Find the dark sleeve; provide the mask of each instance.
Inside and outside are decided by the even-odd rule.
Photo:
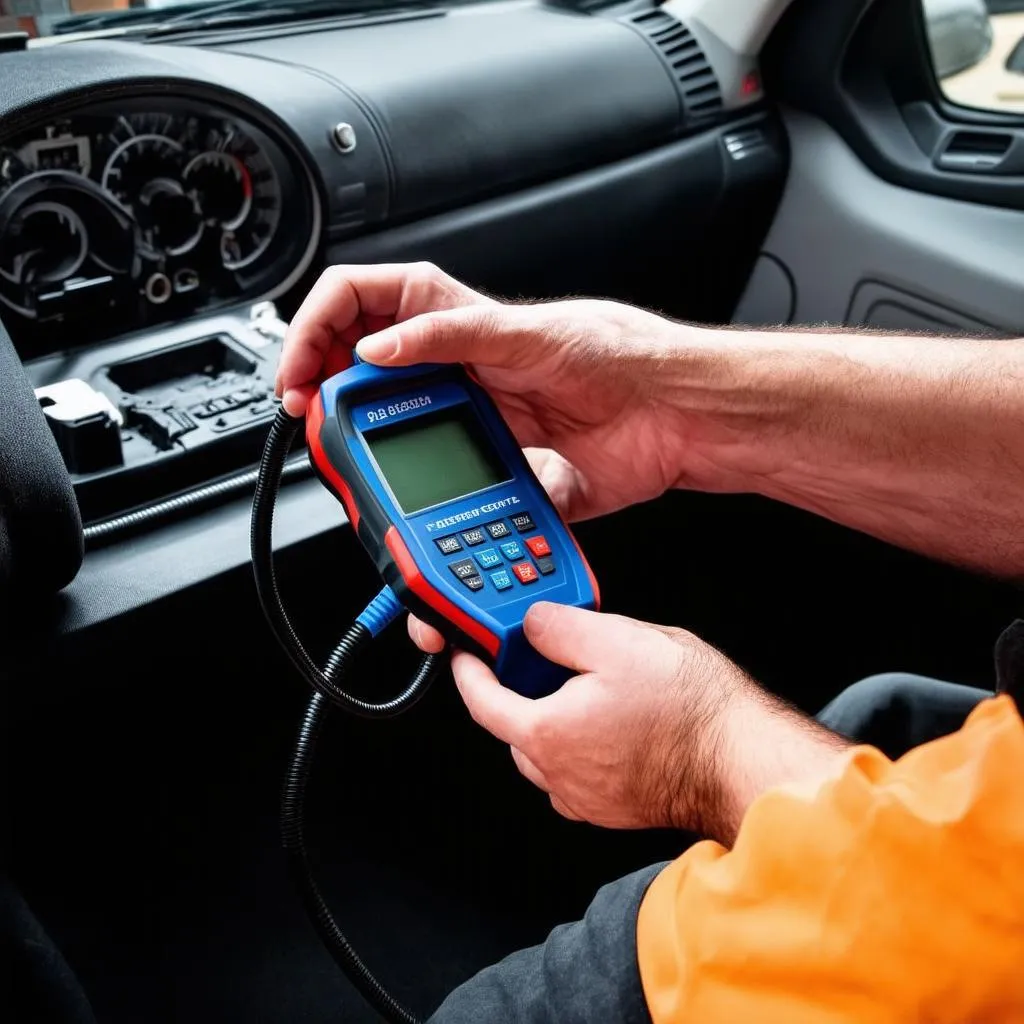
[[[1024,619],[1019,619],[1006,629],[998,640],[995,650],[996,675],[997,679],[996,692],[1009,694],[1015,701],[1019,710],[1024,714]]]
[[[650,883],[665,866],[661,864],[642,870],[601,888],[581,921],[556,927],[542,944],[519,952],[480,972],[453,992],[430,1019],[428,1024],[617,1024],[651,1024],[643,994],[637,961],[636,924],[641,901]]]

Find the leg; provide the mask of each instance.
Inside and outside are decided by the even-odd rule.
[[[855,740],[878,747],[890,758],[897,758],[913,747],[956,731],[976,705],[991,694],[979,689],[908,674],[891,673],[862,680],[843,691],[817,715],[818,721],[834,731]]]
[[[613,1021],[617,1024],[650,1024],[636,961],[635,929],[639,905],[651,881],[666,865],[660,864],[642,870],[601,888],[581,921],[555,928],[544,944],[513,954],[494,966],[484,970],[454,991],[431,1017],[428,1024],[590,1024],[600,1021]]]

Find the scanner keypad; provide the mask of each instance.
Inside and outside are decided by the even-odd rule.
[[[538,534],[527,539],[525,545],[516,540],[503,540],[515,535],[506,520],[496,520],[479,528],[434,539],[442,554],[455,556],[446,564],[463,585],[473,592],[478,592],[489,586],[500,592],[535,583],[542,576],[552,575],[557,568],[550,545],[542,535]],[[531,532],[537,528],[528,511],[510,517],[516,533]],[[473,548],[488,538],[502,542],[473,553],[474,557],[468,559],[463,553],[463,543]]]

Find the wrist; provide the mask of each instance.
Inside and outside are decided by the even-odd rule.
[[[831,732],[749,680],[731,703],[720,725],[715,752],[713,785],[709,792],[711,799],[702,822],[705,833],[727,844],[731,844],[750,805],[766,791],[783,785],[798,784],[815,788],[838,774],[845,762],[845,753],[854,744]]]
[[[676,441],[672,455],[673,486],[712,491],[748,491],[752,467],[757,463],[765,432],[773,433],[773,404],[766,389],[775,387],[771,379],[756,380],[758,361],[752,352],[751,338],[737,333],[683,324],[671,324],[669,345],[671,354],[660,374],[664,407],[668,410],[668,431]]]

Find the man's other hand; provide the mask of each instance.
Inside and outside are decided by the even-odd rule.
[[[524,626],[528,639],[544,656],[579,673],[552,695],[535,701],[502,687],[485,663],[464,652],[455,652],[451,666],[460,692],[473,719],[509,746],[520,772],[549,795],[554,808],[564,816],[611,828],[671,827],[700,830],[708,826],[705,809],[720,802],[718,768],[722,755],[723,723],[731,708],[754,684],[724,656],[688,632],[625,618],[542,602],[530,608]]]

